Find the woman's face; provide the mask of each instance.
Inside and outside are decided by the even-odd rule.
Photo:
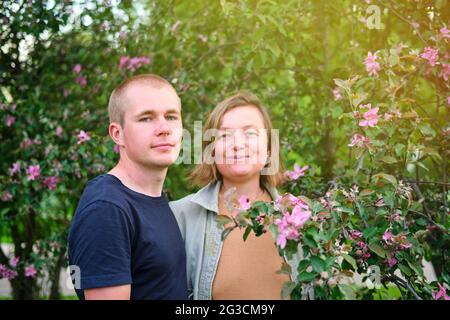
[[[268,136],[261,112],[254,106],[249,105],[233,108],[225,113],[220,127],[217,133],[214,147],[215,149],[214,158],[217,169],[225,179],[232,180],[245,181],[259,175],[266,162],[268,155]]]

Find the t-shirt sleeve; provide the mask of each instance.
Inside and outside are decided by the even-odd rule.
[[[77,213],[74,218],[69,235],[69,258],[70,264],[78,267],[80,278],[80,289],[96,288],[130,284],[132,283],[131,270],[131,245],[133,237],[132,235],[133,231],[131,221],[125,212],[117,206],[108,202],[96,201]]]

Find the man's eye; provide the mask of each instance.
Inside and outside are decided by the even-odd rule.
[[[175,116],[167,116],[166,119],[171,120],[177,120],[179,119]]]
[[[149,117],[146,117],[142,118],[138,121],[143,122],[147,122],[151,120],[151,118]]]

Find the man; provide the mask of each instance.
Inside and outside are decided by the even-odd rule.
[[[168,168],[178,157],[182,138],[181,103],[175,90],[167,80],[155,75],[146,74],[133,77],[120,84],[111,94],[108,107],[110,120],[109,134],[120,149],[120,160],[112,170],[89,181],[80,200],[70,228],[69,237],[69,264],[79,270],[80,288],[76,288],[79,299],[187,299],[186,270],[186,257],[183,240],[175,219],[162,190],[163,184]]]

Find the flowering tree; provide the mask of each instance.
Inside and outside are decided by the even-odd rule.
[[[252,231],[259,235],[270,230],[276,240],[280,255],[290,257],[299,250],[303,253],[303,258],[297,267],[298,277],[284,285],[282,296],[291,298],[352,299],[358,298],[371,299],[382,296],[388,285],[394,283],[403,299],[450,299],[446,292],[450,279],[449,268],[450,230],[448,203],[450,196],[447,179],[448,112],[450,104],[449,91],[448,42],[450,37],[448,28],[430,25],[430,37],[425,48],[410,48],[404,44],[368,53],[364,61],[366,74],[346,80],[335,79],[336,87],[332,92],[335,100],[348,100],[347,111],[340,114],[349,137],[350,164],[345,173],[331,181],[327,190],[321,194],[314,191],[317,182],[313,182],[311,177],[305,181],[300,180],[308,167],[300,168],[296,163],[293,171],[285,172],[290,181],[285,195],[270,203],[258,202],[250,206],[245,198],[240,199],[240,213],[232,218],[234,225],[224,230],[224,237],[235,227],[247,228],[244,238]],[[438,282],[427,283],[421,263],[424,258],[433,261],[438,275]],[[422,93],[429,86],[434,89],[431,100],[436,105],[434,114],[421,107]],[[436,172],[441,172],[443,176],[431,175],[436,181],[422,180],[420,167],[427,173],[429,165],[434,165]],[[363,287],[351,286],[356,274],[363,274]],[[436,194],[422,192],[422,184],[433,185]],[[285,263],[280,271],[292,274],[290,267]],[[229,223],[230,218],[220,217],[219,224]],[[374,284],[374,274],[378,275],[379,282]]]

